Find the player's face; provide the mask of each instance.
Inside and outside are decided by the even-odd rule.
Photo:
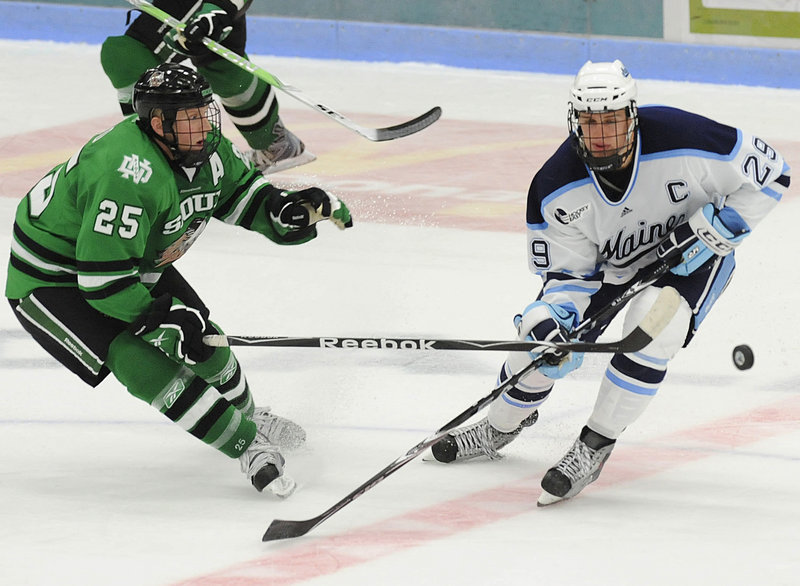
[[[621,153],[627,146],[630,139],[628,135],[630,126],[630,120],[625,109],[612,111],[592,113],[588,112],[579,112],[578,122],[581,129],[583,142],[590,154],[596,157],[606,157]]]
[[[176,117],[173,127],[176,142],[180,151],[199,151],[203,149],[206,138],[208,134],[212,129],[208,114],[208,106],[192,108],[180,110],[176,113]]]

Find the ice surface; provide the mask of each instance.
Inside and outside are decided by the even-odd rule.
[[[132,397],[112,379],[91,390],[48,358],[22,331],[9,310],[0,313],[0,582],[11,585],[352,584],[733,585],[794,585],[800,570],[800,369],[797,359],[798,240],[799,200],[797,185],[740,249],[735,279],[691,346],[676,357],[659,395],[642,418],[623,435],[601,478],[573,501],[542,510],[535,507],[541,475],[568,449],[591,409],[605,357],[588,357],[584,368],[558,384],[537,424],[507,448],[504,460],[448,466],[415,460],[301,539],[265,544],[259,539],[272,519],[306,519],[317,515],[492,389],[502,353],[247,348],[237,351],[258,401],[307,427],[309,445],[286,458],[300,488],[286,502],[258,494],[247,484],[236,463],[211,450]],[[361,181],[397,188],[404,182],[452,188],[459,197],[419,198],[429,222],[417,221],[413,195],[394,208],[388,197],[353,196],[356,227],[344,233],[324,224],[317,242],[285,249],[243,231],[214,223],[178,266],[202,294],[217,320],[231,335],[416,335],[454,338],[507,339],[514,333],[510,317],[534,297],[540,284],[525,268],[521,200],[542,155],[527,156],[543,135],[543,154],[563,137],[568,77],[470,71],[440,67],[279,59],[253,56],[260,65],[359,122],[395,123],[441,104],[445,117],[434,127],[388,146],[373,145],[286,97],[280,97],[284,116],[321,159],[287,177],[338,184],[344,198]],[[77,127],[86,138],[115,119],[117,106],[94,46],[2,42],[0,101],[0,248],[8,250],[14,207],[36,171],[71,155]],[[641,102],[675,104],[751,130],[780,146],[798,169],[797,91],[641,81]],[[507,209],[468,196],[490,188],[520,193],[506,224]],[[731,362],[731,350],[742,342],[755,350],[755,367],[740,373]],[[494,210],[502,221],[490,230],[474,229]]]

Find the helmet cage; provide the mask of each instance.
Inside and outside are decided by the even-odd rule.
[[[584,132],[580,123],[580,114],[593,111],[589,110],[578,110],[570,102],[568,116],[568,128],[573,138],[578,155],[589,168],[594,171],[611,171],[621,169],[635,149],[636,141],[636,135],[638,128],[638,110],[635,102],[631,101],[629,105],[624,108],[628,123],[624,135],[623,146],[615,152],[605,155],[594,155],[587,146],[584,139]]]
[[[637,90],[636,83],[622,62],[616,59],[614,62],[587,62],[576,75],[571,90],[568,115],[568,128],[575,141],[575,145],[579,156],[590,169],[597,171],[618,170],[628,159],[634,149],[638,127]],[[593,154],[585,142],[585,133],[580,124],[580,113],[589,113],[614,112],[624,110],[629,123],[623,135],[613,137],[613,141],[621,146],[615,153],[597,155]]]
[[[219,107],[213,100],[212,91],[207,81],[192,69],[185,66],[170,63],[166,63],[146,72],[134,86],[133,106],[139,117],[139,125],[151,138],[164,145],[170,152],[174,161],[184,167],[201,167],[218,148],[221,138],[221,115]],[[198,146],[199,140],[191,135],[197,132],[198,121],[194,120],[189,124],[179,124],[179,111],[198,109],[203,117],[207,120],[211,130],[204,133],[202,144]],[[154,130],[151,122],[152,118],[160,118],[162,135]],[[185,128],[179,137],[178,127]],[[204,122],[201,127],[209,128]],[[187,133],[186,126],[192,127]]]

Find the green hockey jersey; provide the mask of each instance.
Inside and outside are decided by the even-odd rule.
[[[104,314],[130,323],[153,303],[148,288],[153,286],[164,269],[183,255],[200,234],[211,217],[258,232],[279,244],[297,244],[316,237],[315,229],[298,239],[280,235],[269,215],[269,202],[282,193],[255,170],[234,144],[224,137],[210,160],[198,169],[183,169],[173,165],[161,149],[137,126],[135,114],[93,138],[67,161],[55,167],[30,190],[17,207],[5,296],[19,300],[39,287],[77,287],[89,304]]]

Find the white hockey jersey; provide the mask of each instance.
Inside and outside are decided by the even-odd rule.
[[[671,107],[651,106],[639,108],[639,128],[630,181],[618,201],[611,201],[603,191],[596,175],[585,166],[575,151],[572,137],[566,140],[534,177],[528,194],[527,215],[529,268],[543,279],[542,300],[561,305],[575,312],[579,322],[592,296],[604,282],[622,284],[633,278],[638,270],[656,261],[656,248],[668,233],[710,201],[719,209],[725,206],[734,207],[752,230],[777,203],[789,184],[789,168],[781,155],[761,139],[704,117]]]

